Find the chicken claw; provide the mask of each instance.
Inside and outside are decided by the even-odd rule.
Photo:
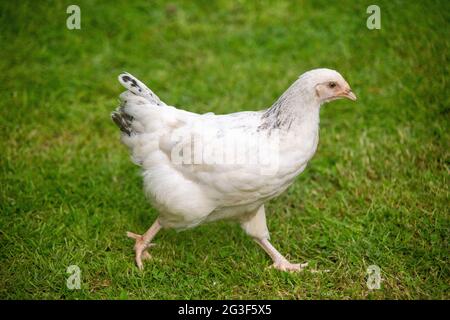
[[[308,263],[299,264],[295,264],[288,262],[290,261],[283,260],[281,261],[279,261],[272,264],[271,268],[274,268],[281,271],[296,272],[302,271],[304,268],[308,266]]]
[[[155,245],[154,243],[150,243],[146,244],[143,236],[131,232],[127,232],[128,237],[136,240],[134,247],[135,253],[135,260],[137,265],[140,270],[143,270],[143,265],[142,260],[146,260],[151,258],[151,256],[147,249],[150,247]]]

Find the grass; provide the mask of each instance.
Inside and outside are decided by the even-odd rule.
[[[66,8],[70,2],[45,3],[40,1],[0,2],[1,43],[0,58],[0,209],[0,298],[7,299],[262,299],[449,299],[449,94],[449,76],[450,2],[376,1],[381,8],[382,30],[366,29],[367,7],[372,1],[271,1],[258,5],[252,2],[140,2],[76,1],[81,8],[81,30],[66,29]],[[124,69],[144,80],[165,102],[197,112],[226,113],[268,107],[301,73],[316,67],[331,67],[343,73],[359,98],[357,104],[341,101],[325,106],[321,113],[321,141],[317,153],[306,170],[289,190],[267,205],[268,221],[274,245],[295,262],[307,262],[321,269],[331,269],[331,273],[283,273],[268,269],[270,259],[234,223],[219,222],[183,232],[163,231],[157,237],[152,260],[140,273],[133,264],[132,241],[124,236],[126,231],[144,232],[158,214],[145,200],[138,168],[133,165],[108,114],[116,107],[118,94],[123,91],[115,77]],[[66,268],[74,263],[82,269],[82,290],[66,289]],[[366,268],[373,263],[381,268],[383,281],[379,290],[368,290]]]

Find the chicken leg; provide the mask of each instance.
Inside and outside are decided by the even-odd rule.
[[[143,265],[142,260],[149,259],[150,255],[147,250],[150,247],[154,245],[150,242],[162,227],[158,219],[157,218],[150,228],[146,231],[144,235],[139,235],[131,232],[127,232],[128,237],[136,240],[134,248],[135,252],[135,260],[137,265],[140,270],[143,270]]]
[[[272,267],[282,271],[300,271],[308,265],[308,263],[300,264],[294,264],[289,262],[280,252],[275,249],[269,241],[269,233],[267,228],[264,205],[262,205],[253,216],[249,219],[241,223],[241,225],[245,232],[253,238],[264,250],[271,258],[273,262]]]

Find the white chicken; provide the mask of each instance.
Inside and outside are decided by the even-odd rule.
[[[122,132],[122,142],[130,148],[133,161],[142,167],[145,193],[160,215],[144,235],[127,232],[128,237],[135,239],[135,260],[139,270],[143,268],[143,260],[150,257],[148,250],[154,237],[161,228],[187,229],[211,221],[228,218],[238,220],[242,227],[267,253],[273,261],[273,267],[285,271],[300,271],[308,264],[292,264],[273,247],[269,240],[264,203],[282,193],[304,169],[316,150],[318,139],[320,105],[339,98],[357,99],[349,85],[338,72],[328,69],[314,69],[300,76],[268,110],[217,115],[210,113],[200,115],[168,106],[141,82],[127,72],[119,76],[120,83],[128,90],[120,95],[121,105],[110,115]]]

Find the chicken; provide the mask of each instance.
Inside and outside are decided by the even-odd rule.
[[[133,162],[142,167],[145,194],[160,214],[151,227],[142,236],[128,231],[127,236],[134,239],[135,261],[139,269],[143,269],[143,260],[151,257],[148,250],[154,237],[162,228],[187,229],[204,223],[221,219],[233,219],[239,222],[246,233],[254,239],[273,260],[273,267],[285,271],[301,271],[307,264],[292,264],[269,243],[269,233],[266,223],[265,202],[279,195],[292,184],[296,176],[302,172],[316,151],[318,141],[320,105],[339,98],[357,99],[349,85],[338,72],[328,69],[314,69],[301,75],[268,110],[241,112],[224,115],[217,115],[213,113],[198,114],[182,110],[166,104],[139,80],[127,73],[120,74],[118,80],[128,90],[120,95],[121,104],[111,115],[113,120],[120,129],[122,142],[130,149]]]

